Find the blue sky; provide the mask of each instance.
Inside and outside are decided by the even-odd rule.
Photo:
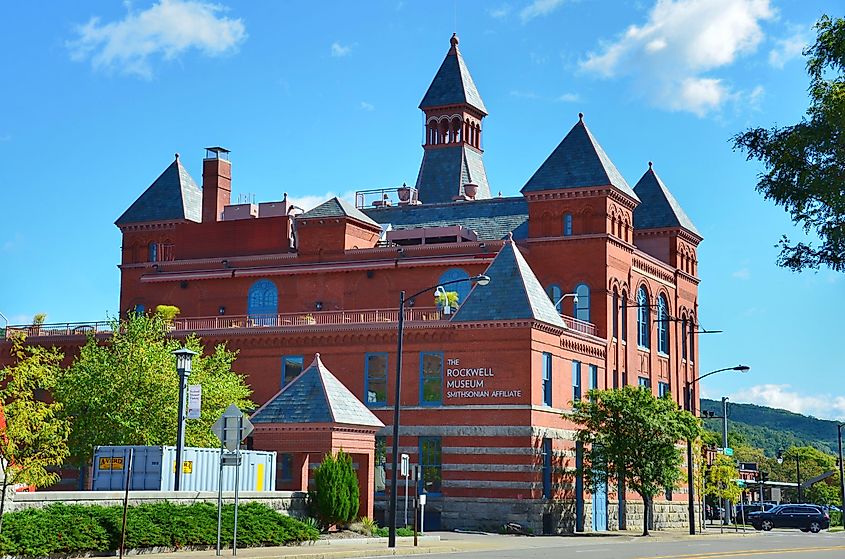
[[[102,1],[49,3],[19,2],[7,6],[0,41],[0,190],[4,198],[0,236],[0,310],[13,324],[29,321],[35,312],[47,312],[49,322],[97,320],[118,311],[120,235],[113,222],[171,161],[175,151],[198,182],[205,145],[222,145],[232,149],[234,200],[240,193],[275,201],[286,191],[303,205],[312,205],[330,195],[414,182],[421,157],[422,117],[417,106],[447,50],[451,33],[457,29],[463,54],[490,114],[485,121],[485,160],[492,191],[514,196],[575,122],[579,111],[628,182],[634,185],[650,161],[705,237],[699,253],[701,323],[724,334],[700,336],[702,372],[746,362],[753,370],[742,377],[726,373],[705,380],[704,395],[778,406],[819,416],[845,418],[842,362],[833,356],[845,303],[843,276],[826,270],[797,274],[777,268],[775,244],[782,234],[802,237],[783,210],[765,201],[754,189],[759,166],[731,150],[730,136],[748,127],[797,122],[808,105],[802,46],[813,38],[811,27],[822,13],[842,13],[837,1],[735,0],[617,1],[579,0],[305,2],[148,0],[123,3]]]

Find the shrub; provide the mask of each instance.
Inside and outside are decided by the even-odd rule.
[[[156,314],[160,315],[162,319],[166,322],[172,322],[181,311],[178,307],[171,305],[158,305],[155,310]]]
[[[309,501],[313,516],[317,519],[323,529],[327,530],[331,525],[346,525],[357,516],[359,504],[359,490],[357,478],[349,455],[340,450],[336,455],[326,454],[322,462],[314,472],[315,489],[309,492]]]
[[[396,529],[396,533],[398,537],[408,537],[413,536],[413,529],[409,528],[402,527]],[[373,535],[379,537],[388,537],[389,533],[388,527],[378,527],[373,531]]]
[[[54,504],[42,509],[30,509],[5,515],[3,529],[0,539],[0,555],[33,556],[45,556],[55,553],[98,553],[114,551],[118,549],[122,520],[122,506],[109,507]],[[198,503],[190,505],[179,505],[164,502],[130,507],[127,514],[126,548],[209,546],[216,544],[217,511],[215,505],[210,503]],[[260,503],[245,503],[239,507],[238,528],[238,543],[244,547],[270,545],[277,546],[316,540],[319,535],[317,530],[299,521],[281,514]],[[222,541],[231,543],[234,523],[234,505],[225,505],[222,516]]]

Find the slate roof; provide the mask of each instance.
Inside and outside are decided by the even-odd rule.
[[[298,216],[300,218],[317,218],[340,217],[349,217],[380,228],[380,225],[358,209],[344,200],[335,197]]]
[[[636,184],[634,190],[641,202],[635,209],[633,213],[633,220],[635,229],[645,229],[675,227],[681,227],[701,237],[697,229],[671,193],[649,163],[649,168]]]
[[[418,108],[423,109],[447,105],[468,104],[481,111],[486,115],[487,111],[457,46],[458,42],[457,36],[453,34],[450,40],[451,47],[422,100]]]
[[[119,226],[127,224],[162,221],[172,221],[185,220],[197,222],[202,222],[202,192],[188,172],[181,164],[177,157],[131,206],[114,223]]]
[[[383,423],[323,365],[318,352],[312,363],[300,374],[251,416],[252,423],[337,423],[362,426],[383,427]]]
[[[459,322],[521,319],[533,319],[566,329],[565,324],[537,278],[515,244],[511,241],[505,244],[484,273],[492,280],[487,286],[475,285],[450,321]]]
[[[363,211],[380,224],[391,224],[394,229],[406,229],[461,225],[477,232],[479,240],[499,240],[505,238],[512,231],[516,239],[527,238],[528,209],[526,200],[522,196],[516,197],[436,204],[394,206],[383,208],[368,208]]]
[[[478,185],[476,200],[491,198],[491,194],[481,153],[465,145],[440,148],[425,149],[416,184],[419,200],[425,204],[451,202],[455,196],[462,194],[462,185],[472,182]]]
[[[636,200],[637,196],[594,137],[581,118],[579,120],[562,141],[528,181],[522,189],[522,193],[551,190],[611,185]]]

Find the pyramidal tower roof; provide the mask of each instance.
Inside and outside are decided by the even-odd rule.
[[[634,190],[641,202],[633,211],[633,220],[635,229],[649,229],[675,227],[681,227],[701,237],[691,220],[654,170],[651,162],[649,162],[649,168],[636,184]]]
[[[382,428],[384,424],[323,365],[318,352],[312,363],[299,375],[252,415],[251,419],[252,423],[335,423]]]
[[[187,220],[201,223],[202,217],[202,192],[188,172],[181,164],[177,153],[175,159],[132,205],[114,223],[119,226],[134,223]]]
[[[379,224],[354,206],[338,197],[335,197],[300,215],[299,218],[303,218],[348,217],[376,227],[381,227]]]
[[[450,105],[467,104],[488,115],[488,113],[466,65],[458,48],[459,39],[455,33],[450,40],[451,47],[421,102],[419,108],[423,110],[434,107]]]
[[[579,113],[579,120],[561,142],[522,188],[522,193],[573,188],[607,186],[611,185],[637,201],[637,196],[602,148],[584,122],[582,113]]]
[[[566,329],[565,323],[514,242],[509,238],[484,273],[490,278],[490,283],[485,286],[475,285],[472,290],[451,320],[455,322],[465,322],[520,319],[533,319]]]

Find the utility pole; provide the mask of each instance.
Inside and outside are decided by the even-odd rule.
[[[723,396],[721,400],[722,404],[722,421],[723,419],[722,439],[723,449],[728,448],[728,426],[727,422],[728,412],[728,398]],[[730,503],[726,497],[723,501],[724,512],[722,522],[725,525],[729,524],[730,510]]]

